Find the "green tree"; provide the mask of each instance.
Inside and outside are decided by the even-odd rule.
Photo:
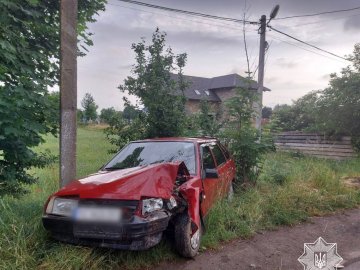
[[[219,121],[219,116],[211,112],[210,106],[208,102],[204,100],[201,100],[200,105],[200,112],[197,116],[195,121],[197,125],[196,125],[199,130],[199,135],[206,136],[213,136],[217,135],[221,127],[221,123]]]
[[[146,137],[155,137],[178,136],[183,132],[185,120],[185,96],[177,94],[185,89],[185,83],[182,76],[184,67],[186,62],[186,54],[174,55],[170,47],[166,48],[165,40],[166,34],[162,32],[157,28],[152,37],[152,44],[147,45],[144,39],[140,42],[131,46],[136,55],[136,63],[132,71],[133,76],[129,76],[119,88],[122,92],[126,92],[139,98],[147,113],[145,119],[147,124]],[[179,81],[175,81],[171,79],[171,72],[177,72],[179,76]]]
[[[131,107],[129,101],[125,98],[124,120],[118,120],[111,124],[106,133],[111,143],[120,148],[130,140],[154,137],[178,136],[184,133],[186,127],[185,102],[186,100],[183,92],[186,86],[183,76],[183,69],[186,63],[186,54],[174,55],[170,47],[166,48],[165,40],[166,34],[162,32],[157,28],[152,37],[152,43],[147,45],[143,38],[141,42],[132,45],[135,55],[136,63],[132,71],[132,75],[126,78],[123,85],[119,86],[121,92],[130,94],[137,97],[144,110],[140,110],[136,107]],[[171,73],[177,73],[179,80],[175,81],[171,79]]]
[[[79,124],[83,124],[85,122],[84,118],[84,114],[83,110],[79,109],[77,109],[77,123]]]
[[[332,134],[339,135],[349,135],[352,137],[353,145],[360,151],[360,70],[360,43],[355,45],[353,54],[348,57],[353,60],[353,67],[349,66],[343,69],[340,74],[331,74],[331,77],[329,87],[323,90],[320,95],[317,102],[317,115],[318,129],[330,135]]]
[[[86,93],[84,97],[81,102],[81,104],[83,108],[83,116],[86,123],[87,123],[90,121],[95,121],[97,118],[97,112],[98,106],[97,106],[93,97],[90,93]]]
[[[112,153],[116,153],[117,152],[128,143],[131,141],[142,139],[146,138],[146,125],[144,125],[144,114],[141,113],[129,123],[126,119],[117,117],[112,119],[110,123],[108,128],[105,129],[105,133],[110,143],[116,147],[108,152]]]
[[[311,131],[316,129],[316,125],[317,121],[316,119],[317,111],[317,103],[319,91],[312,91],[295,101],[292,107],[292,115],[294,116],[293,123],[293,130],[298,130]]]
[[[54,105],[46,89],[58,83],[59,73],[59,1],[45,0],[1,0],[0,5],[0,195],[7,193],[17,194],[24,191],[24,184],[31,184],[36,180],[27,170],[34,166],[44,166],[49,158],[45,155],[35,153],[32,149],[43,141],[42,135],[50,132],[57,134],[57,125],[54,121]],[[81,41],[79,45],[85,48],[91,44],[90,35],[86,23],[94,21],[94,15],[100,10],[104,9],[105,0],[79,0],[79,16],[78,33]]]
[[[358,43],[354,45],[354,49],[352,54],[348,56],[348,59],[351,60],[355,70],[358,72],[360,72],[360,43]]]
[[[59,126],[60,124],[60,109],[59,111],[60,105],[60,92],[58,91],[53,91],[55,92],[50,92],[48,95],[48,97],[50,104],[51,121],[53,122],[55,126]]]
[[[317,100],[318,102],[319,91],[313,91],[294,101],[292,105],[282,104],[284,105],[275,105],[272,116],[272,121],[276,121],[278,129],[285,131],[312,131],[317,129]]]
[[[262,110],[262,117],[265,119],[269,119],[271,117],[272,113],[272,108],[270,107],[264,106]]]
[[[271,120],[272,123],[276,122],[276,128],[283,131],[289,131],[294,130],[294,126],[295,116],[293,115],[292,106],[287,104],[279,104],[274,107],[272,115]]]
[[[139,116],[140,110],[139,110],[134,106],[128,103],[126,103],[123,112],[123,116],[128,122],[129,123],[133,120],[137,118]]]
[[[113,120],[115,118],[122,118],[122,114],[124,114],[120,111],[115,110],[114,106],[109,108],[105,108],[101,110],[100,115],[100,121],[104,123],[110,124]]]
[[[351,136],[354,146],[360,150],[360,62],[360,44],[355,44],[353,54],[349,55],[348,59],[352,60],[352,66],[348,66],[342,70],[340,74],[331,74],[329,85],[325,90],[313,91],[294,101],[292,105],[276,105],[273,111],[272,121],[276,123],[277,127],[285,131],[292,131],[296,130],[307,131],[314,131],[324,133],[328,135],[347,135]]]
[[[223,140],[227,142],[236,164],[237,170],[237,182],[254,182],[256,179],[263,159],[262,155],[266,152],[275,150],[271,137],[264,133],[261,138],[259,132],[253,127],[254,118],[256,114],[254,111],[254,104],[258,98],[256,92],[245,88],[236,88],[236,95],[227,102],[229,120],[222,134]]]

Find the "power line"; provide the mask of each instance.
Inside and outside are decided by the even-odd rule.
[[[287,44],[298,48],[312,53],[329,59],[332,60],[337,61],[342,63],[346,63],[345,62],[336,58],[333,58],[329,56],[313,51],[309,49],[307,49],[296,44],[288,41],[286,41],[271,34],[268,34],[270,37],[274,39]]]
[[[253,68],[257,59],[257,58],[256,54],[253,58],[253,51],[256,49],[258,49],[258,45],[256,46],[252,46],[252,49],[250,55],[250,59],[254,59],[252,61],[251,67],[250,65],[250,70]]]
[[[353,17],[360,16],[360,13],[358,13],[353,15],[347,16],[338,17],[327,20],[322,20],[305,23],[302,23],[294,25],[291,25],[291,27],[295,27],[309,25],[322,23],[331,22],[337,20],[339,20]]]
[[[255,64],[258,59],[258,56],[255,56],[250,68],[252,70]],[[260,41],[259,38],[257,42],[255,47],[254,45],[253,48],[255,48],[255,50],[259,50],[260,45]]]
[[[242,29],[238,27],[235,25],[231,25],[231,24],[216,22],[218,23],[210,23],[202,21],[189,19],[187,18],[174,16],[162,13],[154,12],[137,8],[121,5],[114,4],[112,3],[108,3],[108,5],[120,7],[124,8],[138,11],[152,14],[157,15],[165,16],[166,17],[171,17],[169,18],[180,20],[193,22],[202,24],[207,25],[225,28],[228,29],[236,30],[240,30]],[[209,21],[214,22],[213,20],[208,19],[204,18],[204,19]],[[252,32],[247,30],[246,32]]]
[[[116,0],[123,2],[148,7],[154,8],[167,11],[178,12],[182,14],[190,15],[195,16],[199,16],[211,21],[214,19],[221,20],[225,19],[227,21],[231,22],[254,23],[259,24],[256,22],[251,22],[247,20],[239,20],[231,18],[222,17],[189,11],[179,10],[171,8],[163,7],[145,3],[136,1],[128,0]],[[162,13],[158,13],[150,11],[127,6],[119,5],[108,3],[110,5],[126,8],[158,15],[166,16],[175,19],[183,20],[203,24],[221,27],[229,29],[240,30],[242,29],[235,26],[237,25],[233,25],[222,23],[215,24],[213,23],[209,23],[201,21],[188,19],[186,18],[173,16]],[[269,28],[279,33],[287,36],[297,41],[321,51],[332,55],[343,60],[350,61],[345,58],[310,44],[278,30],[268,25]],[[275,39],[288,44],[313,53],[333,60],[337,60],[336,59],[328,57],[322,54],[309,50],[297,45],[275,37],[276,36],[270,35]],[[251,70],[255,63],[256,57],[251,65]],[[258,67],[257,66],[253,74],[254,76],[257,71]],[[360,14],[358,14],[351,16],[356,16]],[[202,16],[205,15],[205,17]]]
[[[161,6],[131,0],[116,0],[118,1],[147,7],[157,9],[173,12],[189,15],[194,16],[219,20],[232,22],[241,23],[254,24],[258,24],[258,22],[251,21],[238,19],[213,15],[202,13],[177,9]]]
[[[336,59],[335,59],[317,52],[304,48],[294,43],[287,41],[284,40],[277,37],[273,35],[267,34],[274,39],[287,44],[298,48],[315,54],[321,56],[325,57],[329,59],[334,60],[341,62],[343,61]]]
[[[267,67],[267,62],[270,54],[269,50],[273,42],[274,41],[270,41],[270,45],[269,43],[266,53],[267,51],[266,56],[264,64],[264,66],[265,72]]]
[[[265,68],[269,54],[268,52],[270,48],[271,44],[272,46],[272,40],[269,45],[268,43],[268,45],[265,51],[266,57],[264,63],[264,68]],[[251,78],[252,79],[254,78],[258,70],[259,66],[258,64],[257,67],[255,69]]]
[[[314,48],[321,51],[336,57],[347,61],[351,61],[343,57],[328,51],[320,48],[314,45],[308,43],[292,36],[274,28],[272,26],[268,25],[268,27],[276,32],[277,32],[288,37],[306,45]]]
[[[279,20],[295,18],[306,17],[318,16],[319,15],[329,14],[343,12],[351,11],[360,9],[360,7],[355,7],[353,8],[345,9],[329,11],[322,12],[310,14],[298,15],[283,17],[278,18],[274,18],[274,20]]]
[[[117,1],[148,7],[157,9],[189,15],[194,16],[199,16],[206,19],[210,19],[223,20],[232,22],[254,24],[258,24],[257,22],[253,22],[246,20],[240,20],[232,18],[224,17],[189,11],[182,10],[150,4],[137,1],[129,0],[117,0]],[[304,44],[311,47],[347,61],[350,61],[345,58],[325,50],[301,40],[274,28],[268,25],[269,28],[277,32]],[[204,24],[216,26],[220,26],[220,25],[207,23],[199,21],[191,20],[183,18],[171,16],[164,14],[160,15],[167,16],[172,18],[184,20],[191,21]],[[132,9],[155,14],[160,14],[155,12],[147,11],[140,9],[118,5],[113,4],[109,3],[110,5],[119,6]],[[240,30],[240,28],[234,27],[229,27],[232,25],[226,24],[221,24],[221,27],[231,29]],[[356,8],[335,11],[323,12],[324,13],[330,13],[347,11],[351,10],[360,9],[360,7]],[[307,15],[297,15],[300,16],[315,16],[315,14],[309,14]],[[279,19],[290,18],[290,17],[279,18]]]

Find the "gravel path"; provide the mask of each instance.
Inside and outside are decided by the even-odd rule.
[[[303,254],[304,243],[314,242],[320,236],[324,238],[327,243],[337,243],[337,250],[339,255],[343,257],[343,264],[346,270],[360,270],[360,209],[346,210],[343,213],[325,217],[313,217],[307,223],[303,223],[293,227],[282,227],[275,231],[267,231],[256,234],[253,238],[246,240],[235,240],[226,244],[216,251],[207,251],[200,254],[193,260],[182,260],[178,262],[162,264],[155,269],[160,270],[201,270],[260,269],[270,269],[268,270],[280,269],[289,270],[287,269],[302,270],[302,266],[296,259]]]

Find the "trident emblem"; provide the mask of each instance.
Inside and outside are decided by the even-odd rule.
[[[324,268],[325,266],[326,268],[326,252],[314,252],[314,266],[315,266],[320,269]]]

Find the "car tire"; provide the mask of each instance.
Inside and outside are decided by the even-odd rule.
[[[230,183],[228,192],[227,197],[228,201],[232,201],[234,196],[234,181],[230,181],[232,182]]]
[[[178,215],[175,225],[175,247],[178,253],[182,256],[188,258],[194,258],[197,254],[199,250],[201,241],[201,237],[202,233],[201,226],[195,234],[191,235],[192,230],[191,229],[191,220],[187,213],[183,213]]]

